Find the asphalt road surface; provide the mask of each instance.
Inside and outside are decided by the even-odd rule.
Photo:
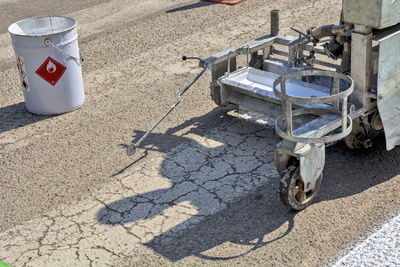
[[[180,61],[181,55],[207,57],[214,53],[264,35],[269,32],[269,14],[272,9],[281,9],[281,33],[292,34],[290,26],[305,30],[310,27],[338,23],[341,0],[289,1],[248,0],[238,5],[230,6],[187,0],[150,0],[72,1],[46,0],[28,1],[0,0],[0,259],[16,266],[104,266],[161,265],[272,266],[387,265],[400,266],[399,253],[398,215],[400,211],[400,147],[386,152],[384,139],[380,136],[369,151],[352,151],[340,142],[328,147],[321,191],[315,204],[296,214],[281,204],[277,193],[279,177],[273,166],[273,150],[279,140],[271,126],[240,118],[236,112],[216,107],[209,97],[210,74],[203,76],[184,97],[183,101],[144,144],[148,152],[141,149],[133,156],[126,155],[126,147],[139,137],[175,100],[178,93],[200,70],[196,61]],[[26,112],[10,38],[7,32],[8,25],[22,18],[44,15],[66,15],[77,19],[80,49],[85,59],[82,66],[86,99],[84,106],[73,112],[57,116],[35,116]]]

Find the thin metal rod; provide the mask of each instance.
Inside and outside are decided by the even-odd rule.
[[[293,124],[292,107],[292,103],[288,101],[285,100],[284,103],[284,110],[286,118],[287,134],[291,136],[293,135]]]
[[[290,101],[284,100],[283,102],[282,100],[283,114],[285,115],[286,123],[286,131],[288,135],[292,136],[293,132],[292,112],[292,104]],[[286,96],[286,78],[285,80],[282,76],[281,80],[282,78],[280,85],[281,89],[281,93]]]
[[[340,79],[337,77],[335,77],[334,80],[333,94],[335,94],[335,95],[339,93],[340,89]],[[334,108],[339,111],[339,99],[335,101],[334,102]],[[347,117],[346,118],[346,123],[347,121]],[[346,114],[347,115],[347,111]]]
[[[246,50],[247,56],[247,58],[246,67],[249,68],[249,58],[250,50],[250,46],[247,46],[247,52]]]
[[[343,100],[342,107],[342,132],[344,132],[346,130],[347,126],[347,108],[348,100],[346,96]]]
[[[298,34],[303,36],[310,40],[312,38],[310,36],[292,27],[290,29],[298,33]]]
[[[230,72],[230,68],[231,66],[230,65],[232,52],[231,50],[228,54],[228,60],[227,73],[229,76]]]
[[[182,101],[181,97],[197,80],[210,68],[209,65],[206,65],[206,67],[189,83],[179,94],[177,98],[177,100],[170,108],[167,112],[162,115],[158,121],[154,123],[152,127],[133,145],[137,148],[147,137],[165,118],[169,113],[173,111],[177,105]]]

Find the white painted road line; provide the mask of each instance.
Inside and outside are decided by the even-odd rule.
[[[334,267],[345,266],[400,266],[400,214],[389,222],[383,225],[380,229],[354,248],[352,250],[333,265]]]

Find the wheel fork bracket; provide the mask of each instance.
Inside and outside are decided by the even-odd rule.
[[[300,173],[301,178],[304,185],[304,191],[307,192],[314,189],[316,185],[318,179],[322,173],[325,163],[325,144],[310,144],[304,145],[301,149],[294,151],[291,149],[297,145],[293,142],[285,140],[285,141],[279,144],[278,145],[275,151],[275,155],[274,160],[276,168],[280,174],[285,170],[288,165],[289,160],[294,157],[299,161]]]

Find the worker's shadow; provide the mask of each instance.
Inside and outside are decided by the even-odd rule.
[[[98,212],[99,223],[110,225],[126,224],[152,218],[162,213],[167,209],[187,201],[198,210],[196,215],[153,238],[146,245],[170,260],[177,261],[191,255],[211,260],[226,260],[242,256],[287,235],[294,226],[294,218],[296,214],[281,204],[278,194],[278,176],[272,165],[274,145],[280,141],[272,128],[266,128],[225,114],[223,110],[216,109],[215,111],[170,130],[165,134],[153,134],[148,142],[161,151],[167,151],[167,157],[161,167],[160,173],[171,181],[172,187],[137,195],[108,204]],[[400,173],[400,167],[392,160],[387,163],[391,153],[400,154],[399,150],[387,154],[381,141],[374,150],[364,153],[349,151],[341,142],[327,149],[326,173],[320,194],[316,202],[339,198],[359,193]],[[213,256],[207,254],[209,250],[226,242],[241,245],[246,249],[235,255]],[[188,137],[192,134],[199,136],[206,135],[212,142],[207,146]],[[191,125],[191,129],[180,137],[171,134]],[[382,165],[371,164],[377,160],[386,162]],[[274,237],[269,240],[268,238],[272,232]],[[374,155],[379,155],[380,159],[376,159]],[[139,137],[144,133],[138,133]]]

